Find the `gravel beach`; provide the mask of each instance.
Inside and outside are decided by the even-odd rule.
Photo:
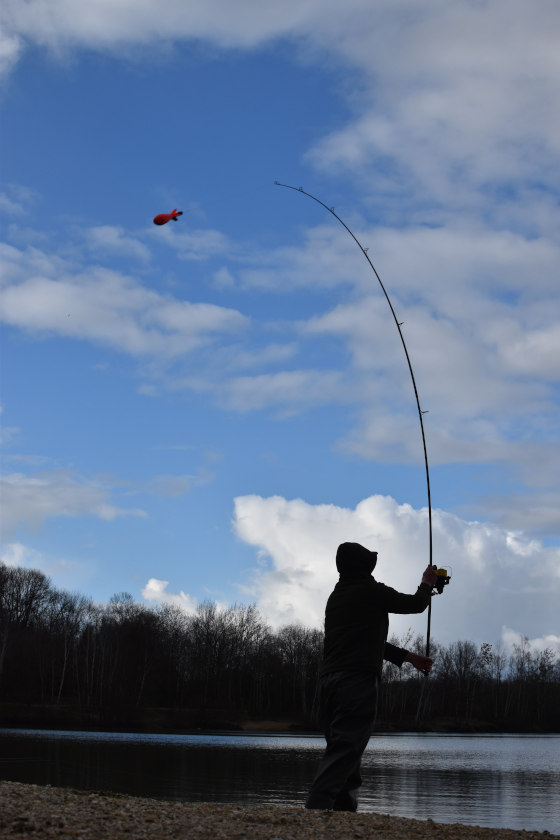
[[[165,840],[253,840],[375,840],[501,840],[533,840],[560,837],[546,832],[483,828],[453,824],[437,824],[430,820],[413,820],[377,814],[355,814],[308,811],[302,808],[275,806],[245,806],[161,801],[102,792],[81,791],[0,781],[0,839],[5,840],[56,838],[88,840],[107,838],[111,840]]]

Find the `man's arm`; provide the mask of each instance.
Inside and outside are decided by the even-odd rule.
[[[397,647],[389,642],[385,642],[383,659],[386,660],[399,667],[404,663],[409,652],[405,649]]]
[[[377,584],[378,588],[378,596],[387,612],[399,614],[405,614],[420,613],[424,611],[430,602],[433,588],[437,581],[436,566],[429,565],[424,571],[421,582],[417,590],[413,595],[401,593],[396,590],[381,583]]]
[[[386,641],[384,649],[384,659],[399,667],[405,662],[412,664],[417,670],[426,675],[430,673],[433,663],[431,658],[400,648]]]
[[[393,608],[388,610],[392,612],[421,612],[429,602],[433,588],[437,581],[436,566],[429,565],[423,573],[422,581],[415,595],[405,595],[387,587],[383,587],[389,592]],[[418,670],[427,676],[431,670],[434,661],[428,657],[405,650],[385,641],[383,658],[400,667],[405,662],[409,662]],[[421,609],[410,609],[412,602],[425,602]]]

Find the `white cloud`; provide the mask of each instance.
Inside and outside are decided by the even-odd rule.
[[[278,417],[289,417],[318,406],[345,405],[352,408],[351,427],[335,445],[339,451],[386,462],[420,463],[422,452],[413,392],[398,335],[379,286],[362,255],[342,229],[322,226],[305,234],[301,249],[246,256],[251,273],[259,261],[265,266],[270,290],[307,283],[310,288],[337,285],[349,289],[343,303],[310,319],[265,325],[266,331],[290,337],[285,341],[260,345],[260,337],[240,311],[202,302],[195,304],[156,292],[120,272],[95,266],[86,269],[37,248],[2,247],[1,256],[5,287],[0,293],[3,320],[40,337],[56,334],[75,340],[88,340],[157,364],[158,383],[149,370],[140,391],[153,397],[162,389],[190,389],[213,396],[219,407],[235,411],[273,410]],[[520,526],[551,534],[558,523],[558,482],[557,409],[553,384],[559,371],[560,333],[555,322],[556,276],[560,247],[554,241],[505,231],[492,232],[472,223],[464,227],[374,229],[358,224],[356,230],[383,275],[389,265],[390,277],[385,281],[403,328],[416,376],[422,408],[430,411],[425,418],[430,463],[500,463],[531,487],[547,490],[547,496],[528,504],[520,498],[502,506],[498,497],[487,500],[499,522],[506,527],[515,526],[513,510],[520,510]],[[206,354],[194,373],[171,370],[171,364],[200,349]],[[325,342],[329,349],[319,369],[305,368],[307,346],[318,351]],[[115,242],[137,242],[119,229]],[[169,372],[161,377],[162,364]]]
[[[11,35],[0,32],[0,78],[10,73],[17,63],[21,54],[23,46],[21,38],[16,35]]]
[[[52,580],[57,588],[62,588],[68,591],[80,591],[84,585],[89,585],[95,567],[90,560],[86,563],[78,561],[74,558],[70,559],[50,555],[20,542],[14,541],[3,545],[0,549],[0,561],[8,566],[25,568],[40,571]]]
[[[18,427],[12,426],[7,426],[0,422],[0,444],[6,444],[14,438],[18,436],[20,431]],[[0,418],[2,415],[4,410],[3,406],[0,406]]]
[[[560,372],[558,362],[560,355],[560,325],[556,323],[528,330],[522,335],[516,335],[515,326],[511,322],[503,326],[506,340],[501,342],[500,348],[505,365],[509,370],[524,376],[538,376],[542,378],[546,377],[550,380],[560,380]]]
[[[506,465],[531,486],[549,490],[538,497],[488,500],[500,522],[549,530],[557,524],[559,459],[556,396],[560,335],[556,321],[559,211],[557,199],[560,145],[560,54],[557,48],[560,8],[554,0],[492,0],[451,4],[442,0],[381,0],[373,6],[368,0],[289,0],[281,5],[217,0],[170,3],[92,0],[85,10],[62,0],[10,0],[4,5],[5,55],[12,65],[25,43],[41,44],[55,52],[84,47],[112,51],[199,39],[224,48],[249,49],[283,37],[299,47],[301,60],[317,63],[325,54],[351,68],[352,78],[339,74],[353,117],[308,151],[306,160],[322,171],[341,173],[360,189],[370,218],[383,218],[388,227],[374,229],[340,207],[379,268],[403,320],[426,418],[430,459],[435,463],[477,462]],[[372,274],[345,231],[327,223],[306,232],[302,246],[244,256],[220,230],[193,230],[179,224],[150,232],[151,243],[162,242],[187,261],[235,254],[236,272],[224,265],[214,276],[216,285],[228,290],[348,289],[346,303],[300,326],[304,342],[340,341],[345,370],[330,360],[322,370],[308,370],[300,360],[293,370],[262,371],[262,366],[278,363],[292,344],[259,354],[239,346],[231,357],[245,371],[258,358],[258,376],[230,378],[233,364],[168,383],[218,395],[224,407],[238,411],[272,409],[287,416],[309,407],[343,402],[355,405],[354,425],[338,446],[362,457],[410,462],[421,458],[412,394],[398,341]],[[166,298],[115,272],[71,266],[59,258],[30,248],[26,253],[4,249],[6,321],[20,328],[98,342],[135,356],[172,360],[247,327],[247,319],[234,310]],[[89,232],[96,248],[146,259],[145,245],[122,229],[103,227]],[[22,213],[23,198],[7,191],[3,200],[7,212]],[[154,394],[154,384],[145,382],[143,393]]]
[[[142,510],[120,508],[110,502],[110,488],[98,481],[78,477],[68,471],[61,470],[27,475],[16,473],[3,476],[0,480],[3,512],[2,519],[2,530],[4,539],[10,538],[20,526],[38,528],[47,518],[61,517],[94,516],[106,521],[111,521],[121,516],[146,516]]]
[[[43,570],[46,564],[44,556],[41,552],[17,542],[12,542],[4,546],[0,557],[0,561],[8,566],[17,567],[26,567],[39,570]]]
[[[5,192],[0,193],[0,212],[12,216],[24,216],[28,207],[39,199],[39,195],[33,190],[23,185],[17,184],[8,184]],[[2,71],[1,66],[2,62],[1,53],[2,41],[0,35],[0,76]]]
[[[552,634],[528,640],[526,634],[517,631],[505,625],[502,629],[502,640],[506,649],[510,654],[514,652],[514,647],[519,647],[526,639],[531,652],[541,652],[547,649],[554,651],[560,656],[560,636]]]
[[[226,371],[237,371],[245,369],[251,369],[262,368],[268,365],[278,365],[294,358],[298,354],[300,347],[294,342],[289,342],[285,344],[273,343],[257,348],[251,350],[247,350],[241,347],[235,349],[234,353],[230,347],[223,355],[223,369]]]
[[[86,232],[86,241],[89,249],[96,254],[130,256],[144,262],[150,261],[150,251],[141,241],[131,236],[127,235],[123,228],[118,226],[110,226],[106,225],[89,228]]]
[[[420,383],[422,403],[445,421],[471,423],[481,415],[487,418],[506,411],[510,424],[512,405],[516,412],[555,411],[548,383],[559,376],[560,333],[554,318],[560,243],[542,237],[537,239],[506,231],[491,231],[470,220],[462,226],[410,227],[402,229],[370,228],[358,222],[354,229],[381,274],[398,315]],[[297,325],[306,339],[338,338],[351,353],[353,366],[367,377],[358,390],[375,398],[400,395],[408,405],[411,396],[405,360],[390,312],[375,276],[348,235],[338,226],[322,226],[306,233],[300,248],[282,249],[260,257],[261,268],[242,269],[239,273],[246,288],[256,285],[284,293],[287,289],[347,286],[346,302]],[[372,381],[371,374],[383,377]]]
[[[249,49],[286,38],[299,49],[302,60],[340,63],[361,73],[348,98],[356,116],[348,125],[319,141],[307,158],[319,167],[359,172],[385,201],[392,195],[410,203],[446,202],[451,208],[480,204],[483,196],[475,194],[510,177],[534,187],[536,172],[545,165],[549,183],[557,183],[560,119],[557,107],[560,79],[557,44],[560,16],[555,0],[489,0],[483,3],[447,3],[437,0],[376,2],[375,6],[365,0],[348,0],[343,4],[330,0],[287,0],[281,5],[240,0],[233,5],[227,0],[192,0],[188,3],[167,2],[164,9],[156,0],[145,0],[140,7],[134,0],[93,0],[80,8],[63,0],[6,0],[4,14],[6,66],[13,66],[24,43],[36,43],[57,52],[80,47],[124,53],[133,46],[157,48],[166,43],[198,40],[225,48]]]
[[[290,501],[280,497],[263,498],[254,495],[236,498],[233,526],[236,535],[258,551],[258,565],[246,590],[270,622],[277,626],[296,621],[321,627],[327,597],[338,578],[335,566],[336,547],[343,541],[355,541],[379,552],[376,578],[401,591],[414,592],[428,560],[427,509],[416,510],[389,497],[373,496],[361,502],[353,509],[329,505],[312,505],[300,499]],[[560,565],[560,549],[547,547],[518,533],[480,522],[468,521],[436,509],[433,513],[434,563],[452,570],[451,584],[433,603],[433,637],[444,643],[461,639],[493,642],[500,639],[503,625],[515,624],[525,635],[537,637],[548,635],[556,628],[557,603],[560,592],[560,578],[550,575],[550,567]],[[419,616],[391,616],[391,630],[401,634],[411,626],[414,631],[425,634],[426,614]]]
[[[219,289],[229,289],[235,287],[235,280],[229,268],[224,266],[214,273],[213,280],[214,286]]]
[[[22,215],[24,211],[23,207],[15,200],[4,193],[0,193],[0,211],[9,215]]]
[[[333,222],[326,222],[302,230],[302,243],[298,246],[293,245],[280,247],[266,252],[260,251],[247,254],[246,263],[238,269],[239,285],[242,289],[250,291],[254,289],[267,290],[280,294],[299,289],[332,289],[338,286],[350,288],[360,285],[360,278],[365,278],[365,285],[371,284],[371,274],[352,241],[339,225]],[[299,197],[293,201],[310,200]]]
[[[490,187],[512,178],[543,195],[553,184],[558,185],[557,158],[560,148],[560,117],[557,107],[560,79],[557,44],[560,16],[555,0],[487,0],[483,3],[446,3],[441,0],[384,0],[373,5],[365,0],[348,0],[343,4],[330,0],[286,0],[279,9],[274,3],[256,4],[250,0],[192,0],[188,3],[146,1],[140,6],[133,0],[94,0],[79,8],[65,0],[5,0],[3,17],[7,65],[13,64],[23,43],[36,43],[56,53],[84,47],[127,54],[126,47],[158,48],[165,44],[199,40],[223,48],[252,49],[283,38],[297,47],[302,61],[344,65],[360,75],[349,88],[348,101],[356,116],[349,124],[320,140],[307,158],[320,168],[345,169],[358,174],[385,202],[392,197],[409,205],[445,202],[448,208],[483,207],[492,197]],[[547,171],[547,187],[539,188],[541,166]]]
[[[150,578],[141,593],[143,598],[148,601],[152,601],[158,604],[168,604],[180,607],[188,613],[194,613],[198,605],[197,599],[181,590],[179,594],[173,594],[166,591],[169,584],[168,581]]]
[[[560,531],[560,490],[546,493],[539,492],[529,493],[511,493],[507,495],[490,495],[480,500],[478,507],[485,510],[486,514],[492,516],[497,525],[506,528],[513,528],[536,534],[554,534]],[[531,453],[535,453],[535,449],[531,447],[524,453],[531,470],[526,480],[535,485],[539,476],[552,484],[557,485],[558,481],[557,471],[558,455],[556,451],[551,452],[548,447],[542,447],[539,454],[547,463],[544,469],[539,470],[538,462],[531,460]]]
[[[178,497],[190,493],[193,488],[205,485],[209,483],[213,480],[214,476],[208,469],[201,468],[196,475],[159,475],[152,478],[147,486],[147,491],[159,496]]]
[[[478,226],[468,226],[463,230],[449,228],[358,231],[361,242],[371,244],[370,253],[385,282],[403,331],[414,369],[422,408],[430,412],[425,420],[433,463],[467,462],[509,462],[537,487],[542,473],[552,475],[541,457],[535,458],[540,445],[558,475],[557,418],[554,383],[559,377],[560,334],[555,320],[557,273],[560,251],[558,244],[546,239],[532,239],[509,232],[484,231]],[[333,337],[341,340],[341,360],[347,347],[352,361],[344,376],[346,384],[358,376],[361,407],[357,423],[340,445],[365,457],[403,461],[417,460],[420,454],[414,395],[399,337],[378,283],[370,270],[359,272],[361,255],[355,247],[355,256],[346,262],[346,271],[356,268],[354,278],[357,287],[344,303],[301,324],[301,335],[310,339]],[[334,276],[340,276],[340,266],[334,265]]]
[[[344,401],[346,392],[341,375],[336,372],[330,372],[307,370],[291,370],[274,373],[251,376],[235,377],[226,382],[219,397],[223,404],[230,409],[243,412],[273,408],[280,409],[284,417],[318,405]]]
[[[557,445],[557,408],[554,384],[559,375],[560,335],[555,319],[560,245],[552,239],[487,229],[470,219],[465,225],[373,229],[358,222],[354,228],[382,275],[403,329],[415,373],[427,435],[430,464],[498,464],[532,489],[545,488],[548,495],[530,501],[522,490],[517,501],[496,498],[484,500],[503,527],[533,528],[536,533],[554,533],[558,525],[560,449]],[[237,411],[273,410],[282,418],[317,406],[346,405],[353,408],[352,425],[335,446],[341,451],[384,462],[421,463],[422,449],[414,395],[399,337],[380,287],[359,250],[342,229],[326,225],[304,233],[301,246],[255,256],[238,272],[242,288],[260,287],[283,294],[289,289],[347,287],[344,302],[305,321],[277,324],[278,330],[297,332],[298,344],[279,345],[302,354],[328,344],[322,370],[305,369],[294,362],[294,368],[264,372],[261,367],[282,361],[252,348],[248,353],[237,347],[211,375],[176,379],[174,385],[215,395],[220,406]],[[246,357],[260,369],[255,375],[231,376]]]
[[[379,8],[360,29],[344,26],[337,48],[366,74],[355,121],[317,144],[309,158],[325,169],[345,168],[362,174],[387,199],[391,191],[398,201],[428,203],[432,200],[445,202],[449,209],[478,205],[489,185],[500,183],[511,177],[528,184],[543,165],[547,168],[558,157],[559,117],[553,104],[558,98],[559,77],[556,43],[560,22],[558,6],[545,0],[530,8],[525,3],[494,0],[483,3],[446,4],[435,0],[414,4],[414,11],[406,0]],[[396,174],[392,182],[384,173]],[[334,26],[328,40],[335,38]],[[395,180],[401,183],[397,193]]]
[[[250,48],[281,35],[295,33],[301,25],[312,27],[319,9],[314,1],[288,0],[280,8],[274,3],[255,4],[250,0],[239,0],[234,6],[227,0],[194,1],[188,3],[170,2],[164,8],[154,0],[146,0],[140,5],[133,0],[115,0],[109,4],[101,0],[93,0],[78,12],[74,6],[62,0],[29,0],[24,4],[11,0],[6,0],[3,18],[8,38],[19,36],[58,52],[65,48],[84,47],[122,51],[128,45],[159,44],[163,42],[186,40],[206,40],[224,48],[240,47]],[[350,0],[349,4],[358,9],[363,5],[363,0]],[[328,2],[332,13],[341,8],[335,3]],[[329,15],[323,2],[323,14]]]
[[[4,270],[4,287],[0,292],[0,316],[5,323],[39,335],[53,333],[75,339],[93,341],[136,356],[150,356],[169,359],[188,353],[204,344],[220,333],[236,333],[247,327],[248,319],[237,311],[213,304],[189,302],[162,295],[142,285],[132,278],[110,269],[94,266],[83,269],[32,247],[23,252],[10,246],[4,246],[0,255],[0,261]]]
[[[174,249],[180,259],[187,260],[201,261],[217,255],[230,254],[234,251],[234,245],[222,232],[212,229],[190,229],[183,231],[167,227],[148,231],[153,241],[162,241],[168,246]]]

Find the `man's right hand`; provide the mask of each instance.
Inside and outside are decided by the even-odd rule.
[[[434,588],[437,582],[437,576],[436,572],[437,566],[435,565],[429,565],[423,573],[422,582],[431,587],[429,588]]]
[[[418,670],[427,676],[430,672],[434,661],[429,657],[418,654],[408,651],[404,661],[409,662]]]

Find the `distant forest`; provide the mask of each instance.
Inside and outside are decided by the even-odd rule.
[[[273,631],[254,605],[221,609],[211,602],[202,603],[193,615],[169,604],[154,608],[136,603],[127,592],[115,595],[102,606],[79,594],[57,590],[43,572],[0,564],[0,726],[55,726],[59,728],[101,728],[167,731],[206,729],[234,729],[277,720],[296,731],[320,729],[313,701],[324,636],[320,630],[294,624]],[[428,680],[407,664],[400,669],[386,662],[378,706],[377,728],[384,731],[560,731],[560,659],[554,650],[533,650],[524,638],[510,655],[499,645],[458,641],[445,646],[432,641],[434,668]],[[410,634],[403,638],[391,637],[390,642],[423,653],[424,638]]]

